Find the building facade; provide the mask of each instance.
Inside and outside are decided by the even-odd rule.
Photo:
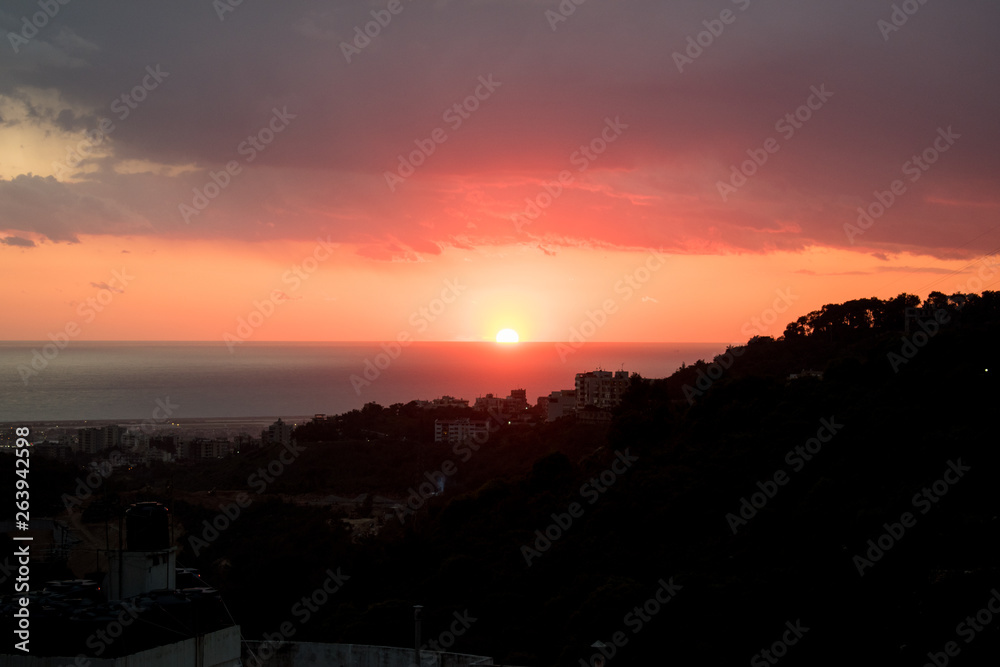
[[[576,374],[576,406],[578,410],[591,406],[603,409],[613,408],[620,404],[623,396],[629,385],[629,371],[622,370],[613,372],[598,370]]]
[[[574,415],[576,411],[576,390],[557,390],[552,392],[547,399],[546,410],[546,421],[551,422],[556,420],[562,417]]]
[[[435,420],[435,442],[461,443],[470,440],[481,442],[488,438],[489,430],[489,425],[487,421],[479,421],[466,419],[453,419]]]
[[[78,451],[87,454],[96,454],[110,448],[121,448],[124,430],[119,425],[109,425],[109,426],[94,428],[82,428],[77,430],[78,440]]]
[[[268,427],[266,430],[262,431],[261,440],[263,446],[274,444],[279,444],[285,446],[291,444],[292,436],[293,426],[284,422],[278,417],[278,420]]]

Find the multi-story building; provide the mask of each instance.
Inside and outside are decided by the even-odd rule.
[[[124,431],[118,424],[97,428],[93,427],[78,429],[78,451],[88,454],[95,454],[109,448],[121,448]]]
[[[103,430],[98,428],[82,428],[78,430],[78,451],[82,453],[91,454],[103,450],[104,438]]]
[[[498,413],[502,412],[504,401],[505,400],[491,393],[487,393],[484,397],[479,397],[475,400],[474,409],[490,413]]]
[[[468,440],[485,441],[489,433],[489,423],[485,420],[480,421],[465,419],[453,419],[435,420],[435,442],[461,443]]]
[[[509,396],[504,399],[503,410],[504,414],[515,416],[525,413],[529,408],[525,389],[512,389]]]
[[[50,458],[62,460],[68,460],[72,459],[73,453],[71,446],[67,444],[56,442],[45,441],[34,445],[34,450],[38,455]]]
[[[547,398],[546,404],[546,421],[551,422],[565,416],[569,416],[575,414],[576,410],[576,390],[557,390],[552,392]]]
[[[191,455],[195,458],[222,458],[228,455],[231,449],[231,444],[228,440],[220,439],[205,440],[199,439],[192,442]]]
[[[253,437],[246,433],[241,433],[233,438],[233,445],[236,453],[247,452],[261,447],[261,440]]]
[[[606,409],[619,405],[623,396],[629,385],[629,373],[623,369],[613,373],[609,371],[598,370],[584,373],[578,373],[575,380],[576,392],[576,408],[581,410],[589,406]]]
[[[526,396],[526,389],[512,389],[509,396],[505,398],[501,398],[491,393],[489,393],[482,397],[477,398],[474,405],[475,409],[492,414],[498,414],[508,416],[514,416],[523,415],[527,410],[529,406]]]
[[[272,444],[278,444],[287,446],[291,443],[293,426],[284,422],[280,418],[261,433],[262,446],[266,446]]]

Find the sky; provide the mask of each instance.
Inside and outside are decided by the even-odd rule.
[[[46,340],[63,332],[73,340],[243,340],[385,341],[405,334],[419,340],[490,340],[508,326],[530,341],[568,341],[576,332],[593,341],[744,342],[751,334],[780,335],[785,323],[821,306],[854,298],[996,289],[1000,268],[999,43],[995,36],[1000,7],[990,0],[865,1],[739,0],[692,1],[454,0],[136,2],[8,0],[0,11],[0,265],[3,340]]]

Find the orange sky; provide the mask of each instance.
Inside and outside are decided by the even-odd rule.
[[[567,248],[551,256],[531,247],[512,245],[472,250],[449,249],[427,262],[381,262],[357,256],[355,249],[341,244],[327,254],[319,242],[245,243],[201,241],[163,241],[149,238],[85,237],[80,245],[46,243],[30,249],[3,248],[5,273],[18,276],[17,287],[4,292],[5,311],[21,314],[3,322],[5,339],[37,341],[75,321],[81,327],[77,340],[221,340],[226,333],[237,335],[238,322],[256,310],[271,316],[253,322],[251,340],[390,340],[405,331],[418,340],[491,340],[500,328],[513,327],[525,341],[565,340],[589,318],[600,325],[589,341],[743,342],[748,322],[778,305],[778,322],[758,332],[778,336],[787,322],[826,303],[864,296],[892,297],[902,291],[969,291],[969,279],[986,261],[962,271],[970,262],[907,256],[880,261],[865,254],[818,248],[792,253],[724,255],[662,255],[662,263],[653,253]]]
[[[75,322],[80,340],[220,340],[252,315],[252,340],[388,340],[405,331],[421,340],[491,340],[499,328],[514,327],[525,341],[565,340],[586,321],[596,341],[743,342],[781,293],[790,294],[765,334],[824,304],[862,297],[993,288],[992,277],[976,288],[966,268],[1000,250],[998,43],[993,32],[1000,5],[928,3],[900,30],[880,30],[886,7],[813,2],[777,6],[743,0],[728,2],[735,18],[719,35],[698,35],[720,11],[695,2],[586,3],[564,21],[549,20],[559,2],[412,3],[361,48],[344,48],[371,19],[368,3],[246,3],[220,17],[209,3],[187,1],[146,7],[98,1],[67,7],[34,36],[0,52],[0,267],[3,340],[41,340]],[[34,2],[14,0],[0,26],[14,32]],[[458,282],[459,293],[438,304],[448,280]],[[307,278],[294,276],[294,266],[316,261]],[[687,53],[694,36],[705,44],[698,54]],[[86,300],[104,299],[99,313]],[[663,255],[647,266],[652,248]]]

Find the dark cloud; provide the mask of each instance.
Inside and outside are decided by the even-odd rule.
[[[51,177],[42,177],[26,174],[7,181],[0,180],[0,220],[6,229],[40,234],[54,241],[76,243],[80,233],[103,234],[127,233],[149,227],[138,214],[130,210],[127,203],[129,194],[95,181],[73,184],[62,183]],[[133,197],[142,197],[138,192]]]
[[[13,236],[7,236],[9,237],[0,238],[0,243],[11,246],[24,247],[35,247],[35,242],[29,239]]]
[[[538,243],[537,248],[542,251],[545,255],[550,256],[554,256],[558,254],[557,252],[546,247]]]
[[[211,3],[191,0],[161,4],[103,2],[70,3],[20,52],[0,55],[0,95],[24,101],[27,122],[71,132],[96,128],[102,117],[112,121],[107,158],[91,157],[86,181],[62,183],[25,175],[0,183],[0,227],[72,242],[82,234],[150,234],[250,239],[331,237],[361,245],[362,256],[397,260],[439,254],[442,247],[521,241],[554,245],[588,243],[694,252],[801,250],[817,244],[891,254],[905,249],[945,257],[974,255],[996,245],[997,236],[983,235],[1000,208],[996,194],[1000,60],[994,32],[1000,6],[985,0],[926,4],[886,40],[877,24],[893,10],[886,4],[770,1],[585,3],[553,31],[544,14],[558,2],[411,2],[347,63],[341,48],[380,6],[342,2],[242,3],[220,21]],[[201,213],[185,224],[178,210],[232,160],[242,168]],[[575,180],[520,234],[511,219],[566,169]],[[727,7],[737,18],[680,72],[674,56]],[[906,190],[870,228],[852,238],[843,227],[900,179]],[[447,136],[393,192],[383,177],[440,129]],[[949,127],[961,137],[913,182],[903,169]],[[717,186],[770,140],[779,146],[724,202]],[[608,119],[617,118],[629,127],[582,171],[582,149],[600,140]],[[779,124],[823,86],[834,94],[804,122]],[[247,162],[250,136],[267,137],[275,109],[296,116]],[[118,172],[123,159],[170,166],[193,165],[193,171]],[[36,3],[8,2],[1,27],[11,31]],[[58,104],[46,106],[29,91],[58,90]],[[470,98],[479,107],[465,117],[447,112]],[[498,85],[483,100],[482,80],[492,76]],[[167,73],[152,87],[148,67]]]
[[[116,293],[124,293],[124,289],[114,287],[105,282],[91,282],[90,285],[95,288],[107,290]]]

